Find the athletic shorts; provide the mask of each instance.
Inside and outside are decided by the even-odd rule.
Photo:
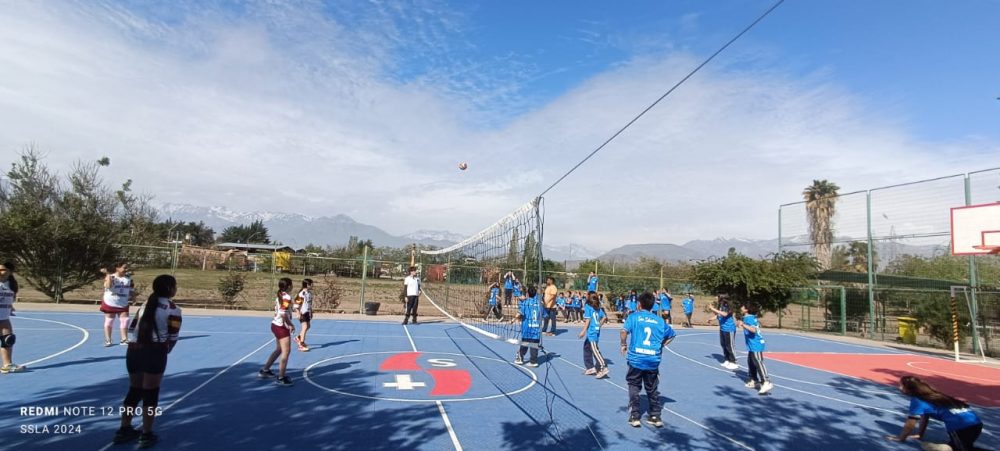
[[[305,322],[307,323],[311,321],[312,317],[312,312],[306,312],[304,313],[300,313],[300,322]]]
[[[290,330],[283,326],[279,326],[272,323],[271,326],[271,330],[274,335],[276,339],[289,338],[290,336]]]
[[[160,374],[164,374],[167,361],[167,347],[165,343],[142,344],[134,343],[129,343],[126,355],[126,367],[129,374],[137,373]]]
[[[104,313],[111,314],[125,313],[128,314],[129,310],[129,306],[123,307],[117,307],[111,306],[103,302],[102,302],[100,307],[100,311]]]

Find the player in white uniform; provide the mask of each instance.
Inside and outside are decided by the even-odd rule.
[[[312,312],[311,305],[313,297],[312,289],[313,281],[307,278],[302,281],[302,288],[294,300],[295,308],[299,313],[299,320],[301,324],[301,331],[295,338],[299,351],[307,352],[310,350],[306,342],[306,335],[310,327],[312,316]]]
[[[181,310],[171,300],[177,290],[176,279],[169,275],[160,275],[154,279],[152,286],[153,291],[128,328],[128,348],[126,354],[126,368],[129,375],[129,389],[123,402],[121,424],[113,439],[114,443],[119,444],[138,439],[139,448],[146,448],[155,444],[159,438],[151,431],[157,412],[160,387],[167,362],[167,354],[171,352],[177,342],[182,321]],[[142,416],[142,428],[141,432],[132,427],[132,416]],[[137,408],[140,400],[143,404],[142,409]]]
[[[280,278],[278,285],[279,289],[277,293],[274,308],[275,312],[271,324],[271,330],[275,337],[276,343],[276,349],[271,353],[264,366],[258,373],[260,378],[276,377],[276,384],[280,386],[292,386],[292,381],[286,374],[287,363],[290,353],[290,337],[295,328],[291,318],[292,300],[288,292],[292,287],[292,280],[288,278]],[[280,355],[279,372],[276,376],[270,368]]]
[[[115,265],[115,271],[110,273],[102,267],[101,272],[105,274],[104,283],[104,291],[100,310],[105,314],[104,327],[105,346],[112,346],[111,332],[115,317],[119,320],[121,338],[119,344],[124,345],[128,344],[127,330],[129,322],[129,306],[135,295],[133,282],[128,272],[128,265],[124,262],[120,262]]]
[[[12,359],[12,352],[15,341],[15,337],[10,319],[16,294],[11,277],[13,266],[10,262],[4,262],[0,267],[0,357],[2,357],[2,366],[0,366],[0,373],[11,373],[24,371],[25,367],[13,364]]]

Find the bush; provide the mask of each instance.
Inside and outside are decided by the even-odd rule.
[[[226,275],[220,278],[217,286],[217,290],[220,294],[227,308],[234,307],[246,285],[246,275],[242,272],[230,270]]]

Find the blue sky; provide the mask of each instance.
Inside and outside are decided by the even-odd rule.
[[[48,152],[50,165],[66,169],[74,160],[111,156],[110,181],[132,179],[159,202],[221,205],[244,211],[285,211],[319,216],[343,213],[398,234],[429,228],[471,234],[536,195],[773,3],[758,1],[726,2],[424,2],[333,1],[329,2],[22,2],[10,2],[0,16],[0,147],[10,156],[29,142]],[[547,196],[549,242],[607,249],[621,244],[726,237],[771,238],[777,235],[776,205],[797,200],[803,187],[816,178],[828,178],[849,191],[998,166],[1000,151],[1000,1],[789,1]],[[242,176],[220,178],[219,167]],[[468,172],[454,170],[461,160],[470,163]],[[615,224],[612,228],[588,226],[595,221]],[[741,221],[719,221],[720,211]]]

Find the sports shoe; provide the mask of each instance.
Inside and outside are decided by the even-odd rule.
[[[764,395],[766,394],[773,389],[773,384],[769,381],[765,381],[760,388],[758,394],[760,395]]]
[[[300,346],[302,345],[302,341],[300,336],[297,335],[293,337],[294,342]]]
[[[140,449],[147,448],[154,446],[159,440],[158,436],[152,433],[141,433],[138,439],[138,446]]]
[[[586,369],[583,373],[585,375],[593,375],[597,374],[597,370],[594,368],[588,368],[590,369]]]
[[[127,346],[128,344],[128,340],[126,339],[122,339],[119,344],[119,345],[123,346]]]
[[[663,426],[664,424],[661,419],[659,415],[649,415],[647,418],[647,424],[659,428]]]
[[[127,428],[119,428],[116,432],[113,439],[113,444],[122,444],[138,439],[141,435],[140,431],[131,426]]]
[[[755,381],[753,380],[748,380],[745,385],[746,388],[756,389],[758,388]]]
[[[735,370],[739,368],[739,365],[734,362],[724,362],[722,366],[730,370]]]
[[[287,376],[283,377],[276,378],[276,385],[283,386],[292,386],[293,384],[291,379]]]
[[[26,367],[24,366],[16,365],[12,363],[12,364],[0,367],[0,373],[6,374],[9,373],[16,373],[25,371]]]
[[[302,345],[300,345],[299,347],[298,345],[298,350],[302,352],[309,352],[310,350],[310,348],[306,346]]]
[[[609,374],[609,370],[606,368],[602,368],[595,376],[595,378],[600,379],[606,378]]]
[[[628,424],[633,427],[639,427],[641,426],[641,422],[639,417],[630,417],[628,421]]]
[[[109,347],[113,345],[113,344],[111,340],[105,340],[104,345],[105,347]]]
[[[271,371],[270,369],[265,369],[267,370],[260,370],[258,373],[259,378],[264,379],[275,377],[276,377],[276,374]]]
[[[524,363],[522,358],[518,356],[514,359],[513,363],[517,365],[523,365]]]
[[[534,362],[529,362],[525,364],[525,366],[530,367],[538,367],[539,365],[538,363]]]

